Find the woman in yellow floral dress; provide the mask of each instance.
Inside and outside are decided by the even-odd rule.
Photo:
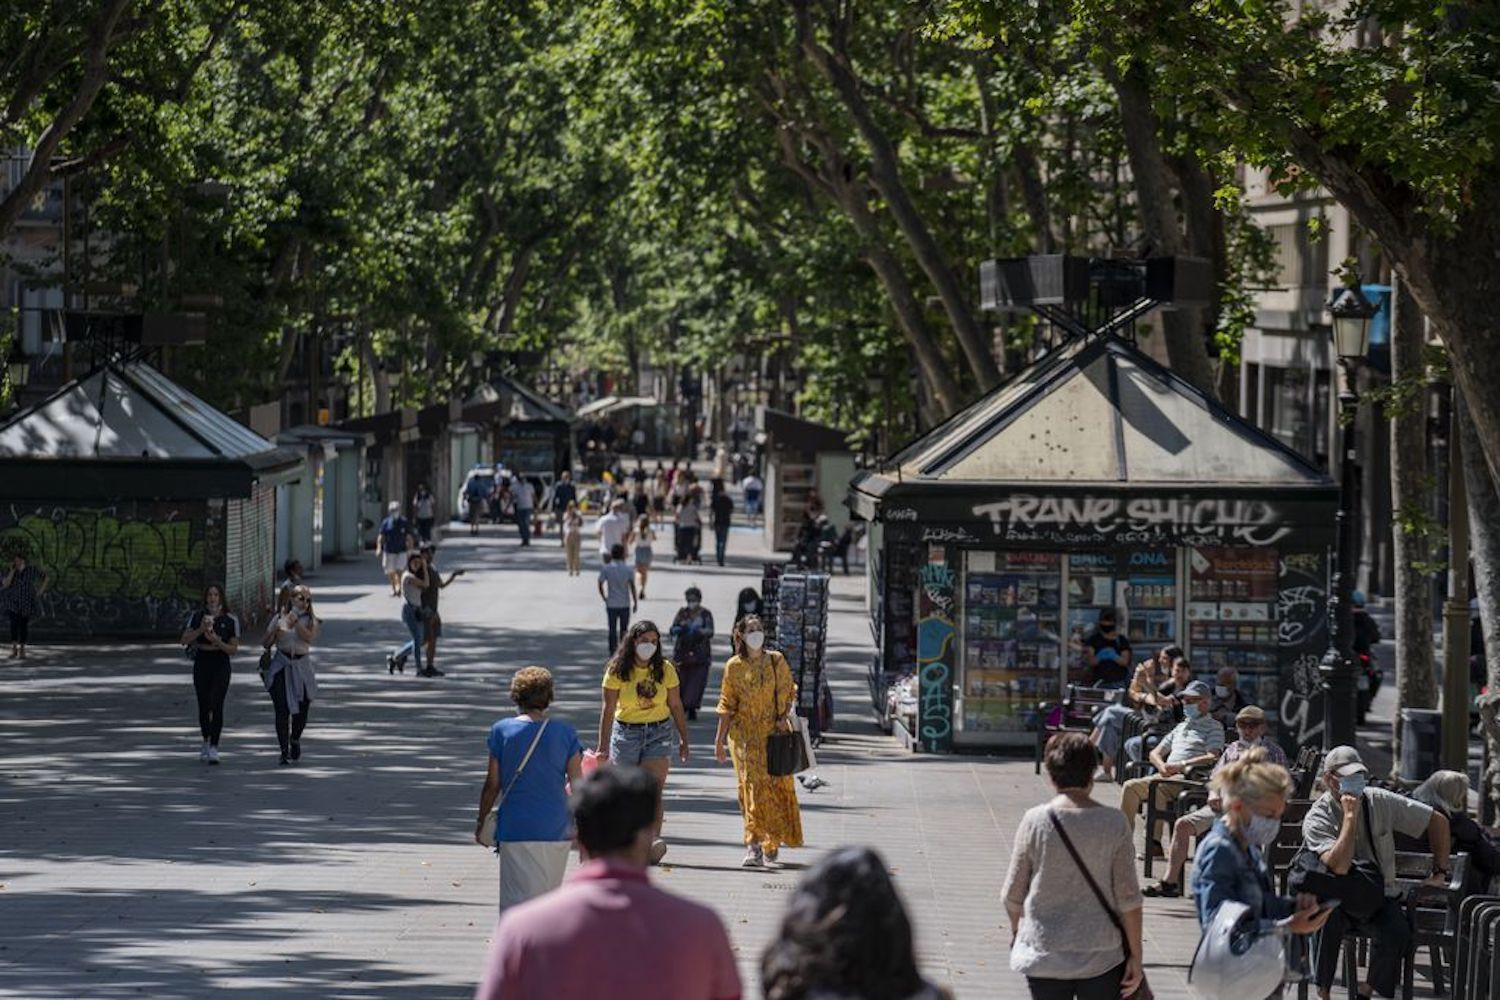
[[[796,689],[787,660],[779,653],[765,650],[766,631],[759,617],[748,616],[735,625],[730,637],[734,654],[725,665],[717,711],[719,718],[715,742],[716,760],[725,762],[726,734],[737,777],[738,796],[745,827],[744,838],[747,848],[742,867],[779,868],[778,855],[781,846],[800,847],[803,843],[800,815],[792,776],[775,777],[767,774],[766,741],[771,732],[787,730],[785,718],[795,703]]]

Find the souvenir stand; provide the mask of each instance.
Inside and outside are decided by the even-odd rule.
[[[767,563],[762,584],[763,621],[776,649],[786,657],[798,690],[797,713],[808,720],[814,740],[820,737],[820,709],[828,619],[829,575],[820,572],[786,571],[784,564]]]
[[[1241,688],[1273,718],[1287,744],[1301,744],[1321,732],[1317,663],[1327,645],[1327,555],[1333,534],[1338,489],[1322,471],[1176,376],[1124,339],[1102,334],[1074,338],[888,460],[852,480],[847,504],[870,523],[869,602],[878,654],[872,669],[872,695],[881,707],[892,684],[917,675],[919,701],[911,744],[933,752],[964,746],[1032,745],[1041,702],[1059,698],[1068,684],[1088,681],[1084,642],[1103,608],[1116,608],[1137,661],[1167,642],[1183,645],[1199,677],[1227,664],[1238,668]]]

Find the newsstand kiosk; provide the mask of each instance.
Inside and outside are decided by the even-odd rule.
[[[1318,663],[1328,643],[1326,603],[1338,488],[1326,474],[1117,336],[1095,335],[1070,341],[851,484],[847,504],[870,524],[869,605],[878,651],[871,678],[878,709],[891,685],[917,682],[917,703],[907,738],[923,750],[1032,745],[1041,702],[1056,700],[1070,684],[1088,681],[1082,644],[1103,608],[1116,608],[1138,661],[1165,643],[1182,645],[1199,677],[1234,665],[1241,688],[1263,708],[1287,747],[1302,745],[1321,734]]]

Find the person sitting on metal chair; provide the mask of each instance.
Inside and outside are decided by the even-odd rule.
[[[1225,746],[1224,729],[1207,711],[1212,690],[1201,681],[1194,681],[1183,689],[1181,695],[1185,718],[1150,751],[1150,758],[1157,771],[1157,775],[1131,779],[1122,786],[1121,807],[1129,829],[1133,832],[1136,814],[1151,794],[1157,796],[1157,809],[1168,808],[1168,799],[1180,790],[1180,783],[1164,779],[1181,778],[1196,769],[1204,771],[1217,760]],[[1156,831],[1147,830],[1147,852],[1155,846]]]

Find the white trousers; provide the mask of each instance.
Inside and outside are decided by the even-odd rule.
[[[572,845],[570,841],[537,841],[513,842],[501,841],[499,845],[499,911],[503,913],[506,909],[556,888],[561,884],[567,864],[569,852]]]

